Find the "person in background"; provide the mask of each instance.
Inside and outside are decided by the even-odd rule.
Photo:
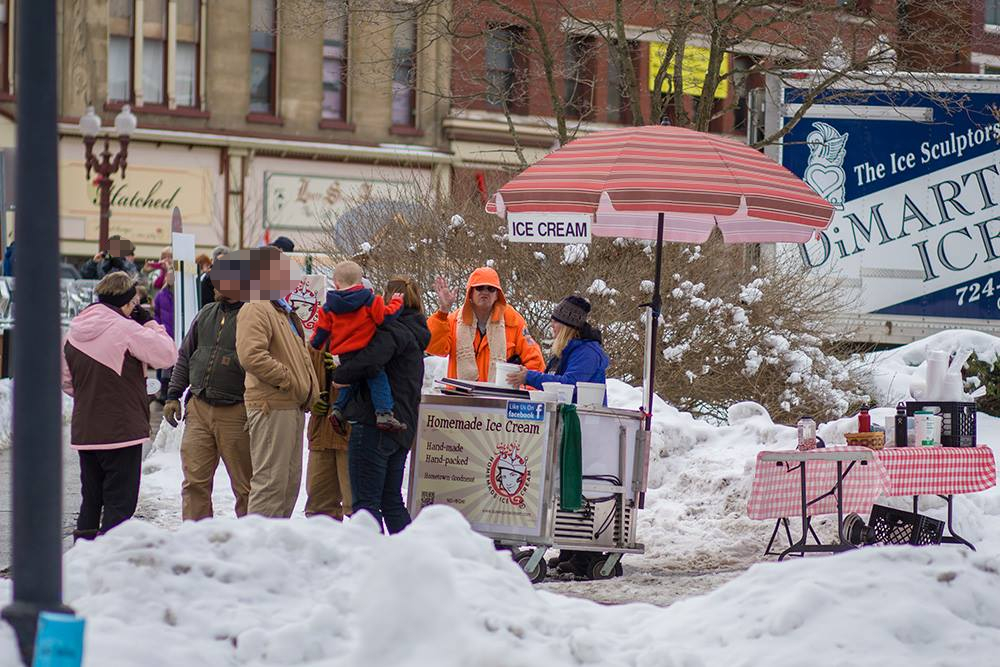
[[[336,400],[338,389],[331,388],[332,372],[336,368],[334,356],[327,352],[310,348],[313,367],[321,388],[328,388],[312,406],[307,426],[308,454],[306,477],[307,499],[304,512],[307,517],[319,514],[328,516],[338,521],[352,513],[352,494],[348,458],[349,426],[346,435],[336,431],[328,418],[330,400]]]
[[[467,282],[464,304],[459,311],[450,311],[457,298],[443,277],[438,277],[435,284],[440,309],[426,321],[432,336],[426,350],[428,354],[449,357],[448,377],[465,380],[475,380],[487,382],[502,382],[503,378],[495,378],[495,362],[519,363],[531,370],[541,371],[544,367],[543,355],[539,346],[529,334],[524,318],[508,304],[501,288],[498,274],[493,268],[483,267],[473,271]]]
[[[285,253],[290,253],[294,252],[295,245],[293,241],[287,237],[283,236],[280,236],[267,245],[275,247]]]
[[[240,518],[247,513],[252,468],[244,393],[245,373],[236,356],[236,326],[238,314],[244,304],[218,292],[214,301],[198,312],[182,343],[170,379],[163,416],[175,428],[181,416],[180,401],[186,390],[190,389],[184,409],[185,428],[180,448],[183,476],[181,491],[183,520],[198,520],[213,517],[212,496],[214,477],[220,458],[226,468],[235,500],[235,515]]]
[[[135,280],[125,272],[117,271],[104,276],[94,289],[99,301],[87,307],[72,320],[63,349],[63,390],[74,398],[71,428],[71,446],[79,452],[81,481],[81,504],[74,538],[91,539],[130,518],[134,513],[138,498],[143,444],[150,436],[150,416],[145,383],[147,366],[162,368],[172,366],[177,357],[174,344],[161,325],[151,320],[141,323],[131,318],[138,305]]]
[[[572,295],[561,300],[554,309],[551,318],[554,340],[551,350],[552,355],[547,364],[544,373],[524,368],[507,376],[508,383],[542,389],[542,383],[555,382],[574,385],[578,382],[604,383],[609,362],[608,356],[603,349],[601,333],[586,321],[592,305],[583,297]]]
[[[166,246],[161,251],[159,261],[147,260],[142,269],[143,275],[154,274],[152,286],[155,290],[161,289],[165,283],[167,274],[173,270],[173,263],[172,246]]]
[[[406,460],[415,437],[424,373],[424,351],[431,338],[421,306],[420,291],[411,278],[397,277],[389,281],[384,294],[403,294],[404,305],[396,318],[380,327],[369,345],[341,364],[333,373],[334,384],[339,387],[360,383],[383,369],[387,375],[394,395],[394,410],[396,418],[408,427],[402,431],[385,431],[378,428],[375,407],[366,388],[353,392],[344,410],[345,416],[351,423],[348,457],[353,513],[367,511],[391,533],[401,532],[411,521],[403,500],[401,491]]]
[[[163,286],[153,299],[153,309],[154,319],[163,326],[172,339],[174,335],[174,304],[173,281],[173,271],[168,271],[165,276],[165,280]],[[160,383],[160,389],[157,395],[156,399],[161,405],[165,405],[167,386],[170,382],[171,368],[157,370],[157,379]]]
[[[210,257],[206,258],[208,263],[201,262],[204,255],[200,255],[198,259],[199,267],[201,271],[197,279],[198,287],[198,307],[200,309],[214,301],[216,297],[216,291],[212,282],[209,272],[212,266],[219,259],[229,254],[229,249],[225,246],[218,246],[213,249]]]
[[[4,254],[2,264],[2,276],[14,276],[15,243],[13,240],[6,248]]]
[[[109,238],[109,246],[106,250],[102,250],[84,264],[81,270],[81,278],[98,280],[115,271],[122,271],[133,277],[139,276],[139,271],[134,262],[135,256],[135,246],[128,239],[123,239],[118,235],[114,235]]]
[[[253,468],[247,512],[268,517],[290,517],[294,508],[301,480],[304,414],[319,396],[319,387],[313,369],[303,323],[283,297],[278,299],[248,301],[240,310],[237,318],[236,347],[238,359],[245,371],[245,399]],[[263,248],[272,251],[262,255],[258,289],[268,291],[271,285],[285,285],[289,272],[277,248]],[[220,291],[228,292],[228,285],[219,285]]]
[[[149,295],[149,291],[147,286],[140,284],[136,284],[136,289],[139,300],[137,307],[133,312],[132,318],[141,322],[151,319],[155,319],[153,313],[152,304]],[[140,316],[140,311],[143,311]]]

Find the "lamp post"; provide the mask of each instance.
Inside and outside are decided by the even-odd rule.
[[[57,0],[35,0],[18,4],[18,33],[32,38],[17,40],[17,139],[16,181],[18,213],[15,223],[19,258],[15,267],[15,280],[25,298],[19,301],[14,320],[13,368],[16,379],[13,391],[13,478],[11,486],[13,505],[13,600],[0,614],[15,630],[22,657],[30,665],[38,615],[43,611],[68,611],[62,602],[62,440],[60,384],[60,333],[57,81]]]
[[[107,251],[108,244],[111,200],[112,176],[120,169],[122,178],[126,177],[127,153],[130,137],[137,127],[137,120],[129,105],[124,105],[115,120],[115,130],[118,136],[120,148],[117,154],[112,155],[109,147],[110,141],[108,136],[104,136],[104,149],[97,158],[93,150],[101,128],[101,120],[92,107],[87,107],[86,113],[80,118],[79,128],[84,138],[86,178],[90,180],[92,170],[97,174],[96,183],[99,190],[100,221],[99,228],[99,248]]]

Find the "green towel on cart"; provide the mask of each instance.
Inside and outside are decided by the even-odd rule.
[[[564,404],[559,407],[562,419],[562,434],[560,448],[560,509],[570,511],[580,510],[583,506],[582,485],[582,464],[581,427],[575,404]]]

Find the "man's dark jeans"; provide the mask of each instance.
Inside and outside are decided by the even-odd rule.
[[[406,460],[409,450],[402,447],[384,432],[371,425],[352,424],[348,453],[353,513],[367,511],[373,515],[381,527],[383,520],[389,533],[398,533],[410,523],[411,519],[403,500],[401,491]]]

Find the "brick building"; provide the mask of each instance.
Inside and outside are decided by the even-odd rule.
[[[180,205],[186,230],[195,234],[199,248],[255,246],[267,235],[289,235],[303,252],[322,250],[324,220],[333,220],[365,195],[376,197],[403,186],[445,187],[451,158],[436,132],[447,106],[431,93],[441,82],[448,57],[444,44],[422,45],[426,15],[419,16],[408,4],[387,2],[379,13],[328,11],[312,18],[307,11],[314,1],[240,0],[65,0],[59,1],[61,250],[65,256],[86,257],[97,251],[96,189],[84,179],[83,146],[76,122],[91,104],[109,127],[123,104],[130,104],[140,123],[130,143],[127,179],[116,178],[110,230],[137,242],[140,257],[156,256],[169,239],[171,208]],[[3,47],[0,146],[13,146],[15,117],[11,26],[20,0],[0,0]]]
[[[473,175],[478,182],[504,179],[496,170],[515,167],[521,162],[512,145],[514,134],[527,163],[538,158],[553,146],[555,103],[546,75],[555,74],[556,90],[574,133],[632,124],[633,115],[619,85],[623,74],[609,53],[623,33],[638,85],[638,100],[643,122],[655,123],[650,93],[676,19],[634,10],[649,5],[620,0],[510,0],[502,4],[455,0],[451,11],[462,37],[454,39],[454,62],[451,73],[454,102],[443,127],[452,149],[467,172],[457,171],[456,187]],[[1000,65],[1000,26],[1000,0],[787,0],[757,7],[720,22],[741,38],[726,46],[721,70],[728,78],[717,89],[708,130],[745,138],[750,91],[763,84],[763,76],[752,71],[758,62],[769,68],[819,67],[836,42],[863,59],[883,34],[893,46],[900,68],[987,72]],[[697,63],[709,57],[713,34],[709,22],[692,20],[685,50],[685,61],[695,61],[690,70],[685,66],[683,112],[692,116],[705,75]],[[616,7],[621,8],[622,31],[615,29]],[[665,115],[676,123],[675,111],[669,108]]]
[[[555,146],[554,106],[563,104],[571,133],[631,124],[635,118],[620,83],[625,75],[608,55],[614,41],[600,34],[622,7],[621,31],[638,86],[638,109],[644,123],[655,122],[650,91],[670,35],[665,17],[634,10],[651,4],[611,0],[371,0],[351,2],[349,17],[335,0],[59,0],[61,247],[65,256],[87,257],[96,250],[98,213],[93,185],[85,180],[78,118],[92,104],[108,127],[123,104],[131,104],[140,122],[130,146],[127,179],[116,181],[111,228],[138,243],[140,257],[156,256],[169,239],[170,208],[178,205],[202,249],[216,245],[249,246],[278,235],[290,236],[303,251],[322,251],[329,221],[343,218],[362,197],[390,197],[401,188],[416,187],[424,192],[466,187],[485,195],[522,162],[531,163]],[[761,84],[758,76],[742,73],[764,58],[790,67],[802,63],[802,52],[828,49],[833,34],[862,50],[883,33],[898,47],[900,62],[961,71],[1000,71],[1000,0],[787,0],[759,7],[739,20],[765,26],[726,48],[723,70],[732,74],[717,90],[710,130],[744,137],[749,91]],[[17,0],[0,0],[0,148],[13,147],[15,122],[14,49]],[[700,82],[697,62],[708,54],[712,31],[694,22],[684,57],[694,67],[683,95],[685,113],[692,113]],[[788,19],[787,8],[826,7],[823,19],[807,26]],[[947,45],[921,50],[934,41],[920,37],[933,26],[945,27]],[[943,3],[962,8],[942,14]]]

